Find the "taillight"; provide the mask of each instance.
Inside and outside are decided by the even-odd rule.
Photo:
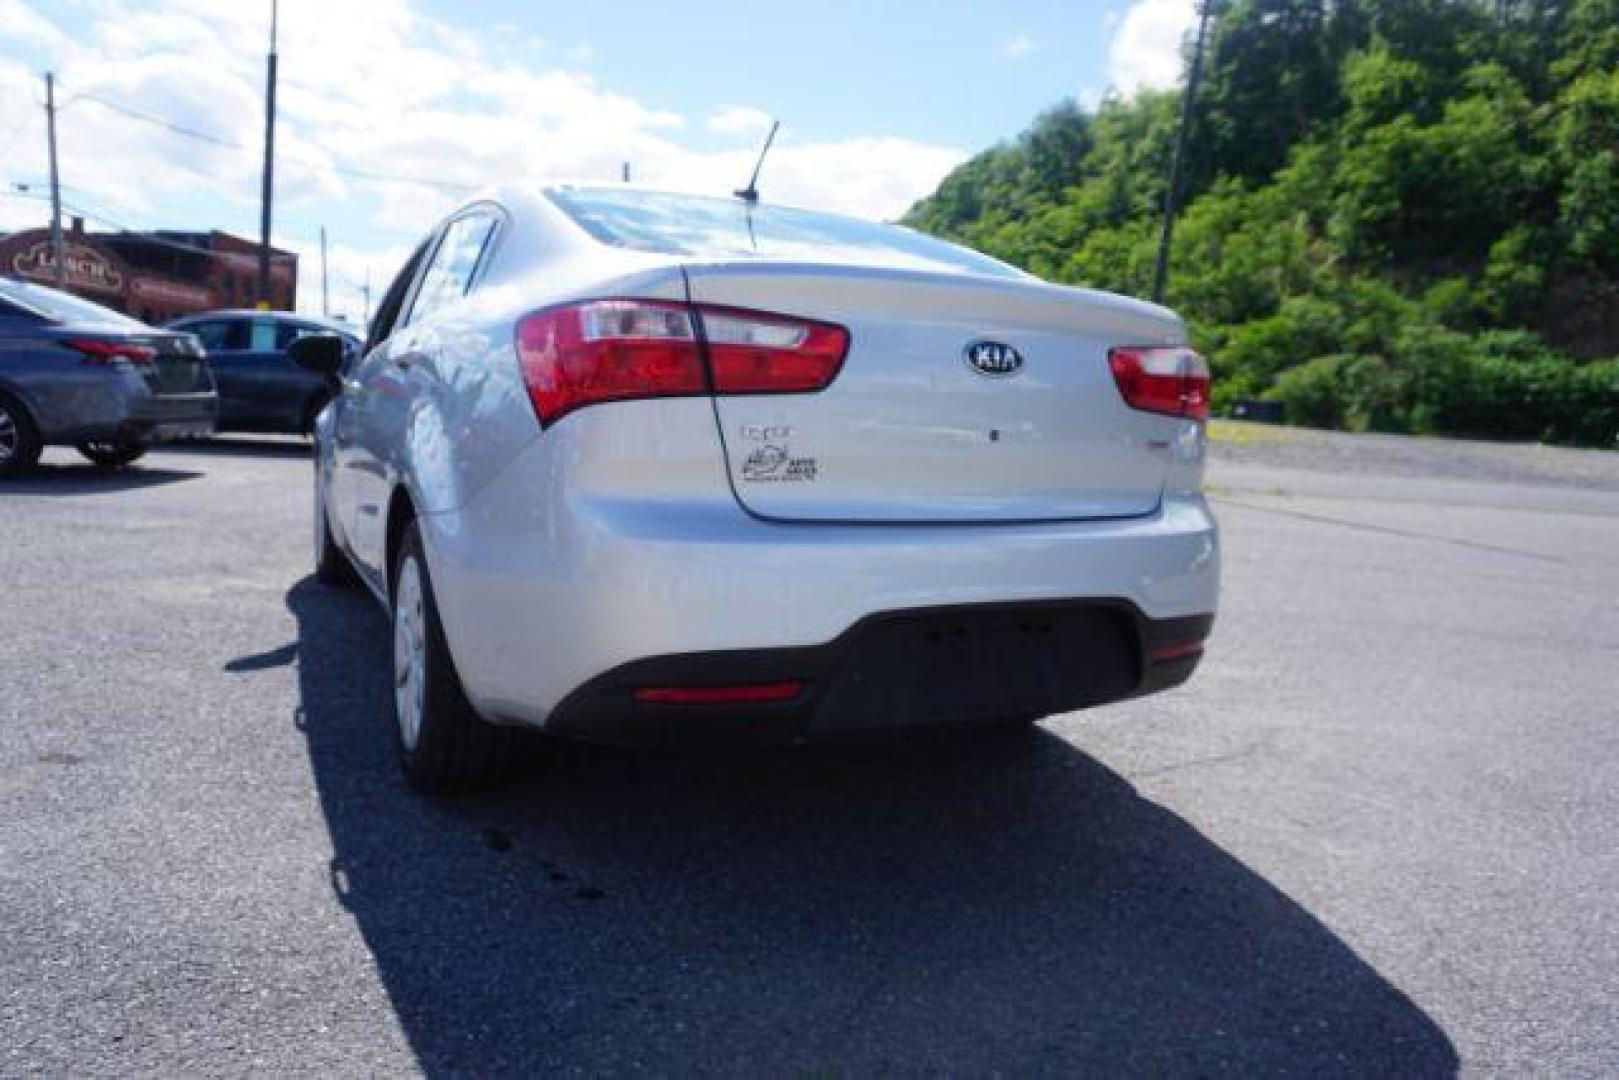
[[[1121,395],[1131,407],[1146,411],[1201,420],[1206,419],[1209,411],[1210,373],[1206,361],[1197,353],[1185,346],[1166,347],[1118,347],[1109,351],[1109,363]]]
[[[153,348],[138,344],[92,339],[64,340],[61,344],[82,353],[84,363],[108,365],[123,361],[142,366],[151,364],[158,352]]]
[[[526,317],[517,324],[517,347],[530,398],[541,422],[547,425],[580,406],[615,400],[693,395],[706,392],[707,387],[690,314],[685,304],[648,301],[604,300],[549,309]]]
[[[704,331],[716,393],[788,393],[817,391],[829,385],[840,369],[850,343],[848,332],[840,326],[763,313],[699,305],[698,310]]]
[[[523,318],[517,326],[517,349],[531,401],[542,424],[550,424],[574,409],[606,401],[686,396],[714,393],[797,393],[823,389],[836,376],[848,347],[848,332],[837,326],[766,313],[654,300],[595,300],[543,310]],[[708,364],[705,370],[702,349],[706,344]]]

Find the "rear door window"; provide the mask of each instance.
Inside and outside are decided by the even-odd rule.
[[[226,351],[241,351],[245,346],[247,337],[245,324],[242,320],[232,319],[220,319],[187,324],[181,327],[185,332],[194,334],[200,339],[205,350],[211,353]]]
[[[409,325],[465,295],[471,285],[486,246],[496,223],[496,216],[488,210],[474,210],[452,221],[445,229],[413,299],[410,312],[403,324]]]

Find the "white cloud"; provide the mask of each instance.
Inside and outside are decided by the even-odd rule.
[[[758,109],[733,104],[707,117],[705,128],[734,141],[734,149],[702,152],[687,143],[687,119],[663,102],[630,98],[581,69],[586,53],[510,49],[511,34],[460,30],[422,13],[414,0],[281,0],[276,180],[276,236],[301,254],[300,306],[319,307],[318,226],[330,226],[333,307],[360,312],[357,284],[371,266],[374,291],[380,291],[414,238],[473,189],[498,181],[615,178],[628,160],[638,181],[724,193],[745,182],[770,117]],[[132,228],[220,228],[256,236],[267,5],[195,0],[97,0],[88,33],[68,35],[50,7],[41,15],[14,0],[0,0],[0,184],[45,179],[38,70],[58,71],[64,103],[59,132],[66,199]],[[879,218],[896,216],[966,156],[955,149],[875,133],[798,144],[785,129],[759,181],[767,199]],[[180,136],[74,95],[84,92],[235,144],[223,146]],[[39,225],[46,215],[35,199],[0,198],[0,228]]]
[[[752,107],[730,105],[721,108],[708,118],[707,126],[710,130],[722,135],[749,138],[759,137],[769,130],[773,118],[766,112]]]
[[[1108,49],[1108,72],[1113,88],[1127,97],[1142,89],[1160,89],[1177,85],[1182,76],[1182,41],[1195,20],[1194,0],[1136,0],[1119,21]]]
[[[928,146],[893,137],[855,137],[836,141],[796,144],[784,128],[761,171],[758,188],[766,201],[831,211],[880,220],[895,219],[919,197],[930,193],[944,175],[967,158],[965,153],[951,149]],[[745,184],[757,159],[756,147],[711,154],[674,150],[637,169],[636,178],[657,186],[709,193],[732,190]]]
[[[999,52],[1002,57],[1008,59],[1021,59],[1036,51],[1040,47],[1034,40],[1026,35],[1018,34],[1002,42],[999,48]]]

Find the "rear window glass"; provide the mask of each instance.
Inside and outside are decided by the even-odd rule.
[[[568,188],[548,189],[549,198],[598,241],[612,246],[667,255],[709,259],[745,257],[849,263],[1016,278],[1026,277],[1015,268],[968,249],[898,227],[805,210],[762,205],[751,206],[739,199],[648,192],[629,188]]]
[[[80,326],[101,325],[124,328],[136,327],[145,328],[144,324],[97,304],[57,290],[21,281],[8,280],[0,283],[0,297],[45,315],[54,321]]]

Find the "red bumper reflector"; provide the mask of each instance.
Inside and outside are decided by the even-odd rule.
[[[797,697],[804,690],[804,683],[797,681],[723,686],[675,687],[654,687],[637,689],[633,695],[635,701],[643,703],[678,704],[755,704],[787,701]]]
[[[1199,640],[1168,643],[1154,647],[1149,652],[1149,662],[1153,664],[1160,664],[1179,659],[1200,654],[1204,649],[1204,640]]]

